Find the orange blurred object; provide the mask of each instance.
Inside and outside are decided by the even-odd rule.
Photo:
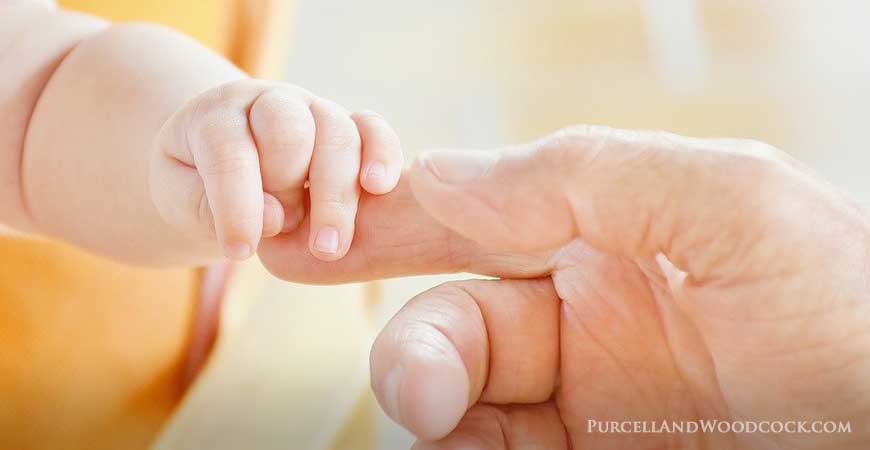
[[[202,287],[203,280],[213,278],[196,269],[153,270],[128,267],[86,253],[65,244],[5,237],[0,238],[0,387],[0,450],[41,449],[146,449],[185,394],[188,350],[192,347],[200,353],[213,337],[207,331],[192,339],[191,328],[199,311],[214,311],[214,294],[208,308],[201,308],[201,297],[210,291]],[[280,63],[280,20],[286,19],[283,2],[271,0],[202,0],[186,2],[172,0],[62,0],[61,6],[118,21],[150,21],[165,24],[188,34],[228,57],[255,76],[275,75]]]

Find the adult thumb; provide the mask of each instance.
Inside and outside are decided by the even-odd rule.
[[[602,127],[574,127],[524,146],[494,152],[450,150],[431,151],[420,155],[411,172],[411,184],[416,199],[433,217],[460,234],[494,250],[531,251],[554,248],[580,237],[599,249],[631,258],[651,257],[663,252],[678,268],[697,276],[708,274],[734,256],[747,257],[744,244],[751,245],[764,232],[791,219],[790,214],[801,214],[802,196],[793,188],[809,178],[773,148],[755,141],[695,139],[665,133],[619,130]]]

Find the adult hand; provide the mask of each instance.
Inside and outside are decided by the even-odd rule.
[[[394,216],[395,225],[357,227],[372,233],[356,242],[366,244],[326,278],[464,269],[503,277],[499,279],[448,283],[415,297],[388,325],[372,348],[372,383],[380,403],[391,417],[422,439],[417,449],[867,448],[870,444],[870,292],[868,222],[849,199],[783,154],[754,141],[690,139],[663,133],[630,132],[601,128],[573,128],[523,148],[494,153],[440,151],[423,156],[409,174],[417,204],[404,188],[373,211]],[[851,434],[758,433],[609,434],[590,429],[590,421],[690,421],[704,419],[731,421],[848,421]],[[278,261],[283,242],[262,255],[278,274],[302,271],[298,264]],[[449,230],[440,229],[420,212],[421,207]]]

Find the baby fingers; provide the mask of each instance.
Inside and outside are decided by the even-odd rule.
[[[403,153],[398,135],[383,117],[373,111],[356,112],[352,117],[358,128],[362,143],[362,161],[360,177],[360,184],[368,193],[376,195],[384,194],[393,190],[397,184],[400,177],[403,165]]]
[[[252,80],[241,80],[214,89],[195,98],[170,118],[158,135],[151,171],[151,191],[155,206],[165,221],[190,234],[218,240],[226,256],[236,259],[248,258],[257,248],[261,238],[292,231],[303,221],[308,204],[310,212],[309,249],[314,256],[325,261],[338,260],[347,253],[354,235],[354,225],[361,188],[374,195],[387,193],[396,186],[402,170],[402,153],[398,137],[387,122],[375,113],[367,112],[350,115],[343,107],[290,85]]]
[[[328,261],[340,259],[348,250],[354,234],[354,225],[360,193],[359,176],[361,154],[361,139],[355,123],[343,108],[336,104],[327,100],[317,99],[310,104],[316,125],[316,135],[309,173],[310,191],[310,213],[311,221],[309,244],[312,254],[319,259]]]
[[[326,100],[319,99],[312,102],[311,107],[315,122],[316,134],[309,175],[311,203],[310,249],[313,255],[322,260],[329,261],[340,259],[347,253],[353,239],[355,221],[361,188],[374,195],[389,193],[396,185],[402,170],[403,160],[399,138],[388,123],[380,116],[372,112],[366,112],[349,115],[341,106]]]

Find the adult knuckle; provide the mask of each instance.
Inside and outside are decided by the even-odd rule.
[[[758,141],[742,141],[739,145],[739,151],[724,154],[725,161],[728,171],[741,180],[756,188],[760,188],[770,185],[769,181],[774,178],[779,179],[789,175],[789,167],[775,152],[773,147]]]
[[[449,281],[437,286],[430,291],[434,294],[444,297],[453,298],[466,298],[471,299],[472,297],[470,293],[470,285],[471,281],[463,280],[459,280],[455,281]]]
[[[400,348],[407,347],[412,347],[416,351],[424,351],[433,355],[444,356],[451,355],[453,351],[453,344],[441,330],[427,321],[419,319],[411,322],[406,323],[396,332],[395,341]]]
[[[576,148],[587,144],[593,140],[592,136],[598,132],[592,132],[593,126],[589,125],[573,125],[558,130],[543,140],[541,147],[543,149],[551,149]]]
[[[198,222],[209,235],[214,236],[215,234],[215,226],[214,219],[208,199],[204,192],[200,192],[196,201],[195,200],[196,208],[196,215]]]
[[[536,157],[546,165],[552,167],[564,167],[564,163],[572,161],[578,156],[582,137],[578,134],[566,129],[558,132],[542,141],[536,149]]]
[[[482,280],[457,280],[455,281],[449,281],[442,284],[432,290],[438,295],[454,304],[470,304],[469,302],[477,303],[482,292],[486,290],[488,281]]]
[[[745,154],[755,155],[759,157],[765,157],[770,158],[779,157],[782,152],[775,147],[763,141],[752,139],[737,139],[734,144],[743,148]]]
[[[575,125],[560,130],[539,142],[536,151],[536,159],[549,170],[553,170],[564,175],[573,176],[586,171],[608,154],[615,143],[624,144],[634,139],[628,132],[604,126],[588,125]]]
[[[790,167],[791,158],[784,152],[765,142],[753,139],[718,139],[712,140],[710,145],[701,146],[701,150],[721,155],[725,158],[730,157],[737,167],[748,171],[778,171]]]
[[[508,424],[510,420],[507,413],[503,410],[494,406],[482,403],[470,409],[463,419],[467,423],[474,424],[475,428],[481,429],[485,429],[490,432],[495,436],[504,439],[503,428],[503,424]],[[508,443],[504,442],[505,446]]]
[[[401,340],[407,342],[418,342],[422,341],[459,348],[456,335],[451,325],[472,318],[480,318],[481,314],[478,306],[468,289],[474,280],[467,281],[448,282],[435,287],[421,294],[410,303],[409,307],[414,309],[416,319],[411,326],[406,327]]]
[[[717,169],[725,171],[734,181],[733,201],[736,213],[741,213],[743,217],[760,226],[773,229],[794,228],[807,212],[805,207],[812,196],[807,196],[803,186],[802,175],[790,169],[784,161],[753,150],[753,153],[740,153],[728,154]]]

